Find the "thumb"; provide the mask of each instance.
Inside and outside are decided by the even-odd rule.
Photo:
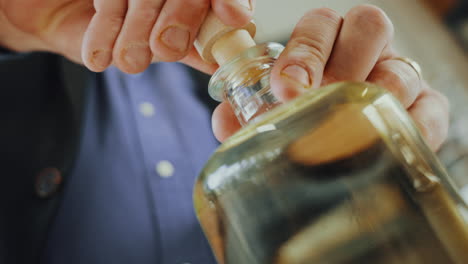
[[[42,42],[42,47],[32,46],[30,50],[46,50],[63,55],[77,63],[81,63],[81,47],[85,31],[94,13],[94,9],[91,1],[69,1],[64,4],[63,1],[49,1],[45,4],[43,0],[16,0],[12,1],[4,1],[2,7],[4,13],[9,22],[22,33],[23,36],[29,36],[37,42]],[[24,10],[34,10],[34,12],[28,12]]]
[[[0,46],[8,49],[13,51],[22,52],[27,52],[33,50],[37,50],[48,51],[48,47],[43,41],[36,37],[30,34],[21,31],[11,23],[3,12],[0,12]]]
[[[52,49],[56,52],[64,56],[77,63],[82,63],[81,52],[84,34],[95,12],[92,3],[85,1],[72,1],[67,6],[62,6],[52,14],[46,27],[42,32],[41,38],[47,43],[51,45]]]
[[[288,101],[310,88],[317,88],[320,86],[325,66],[331,54],[332,48],[339,31],[342,21],[342,17],[334,11],[326,8],[310,10],[300,21],[296,27],[287,46],[278,59],[272,71],[271,78],[271,88],[275,96],[282,101]]]

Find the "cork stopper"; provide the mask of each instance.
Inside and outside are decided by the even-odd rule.
[[[256,45],[253,39],[256,32],[256,27],[253,21],[249,22],[245,27],[239,29],[224,25],[212,11],[210,11],[200,29],[199,33],[195,42],[195,46],[202,59],[210,63],[217,63],[220,65],[224,64],[225,62],[239,54],[246,49]]]

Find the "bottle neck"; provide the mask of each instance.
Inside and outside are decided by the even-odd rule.
[[[210,80],[209,88],[209,92],[212,98],[219,101],[227,100],[230,104],[241,125],[244,126],[250,123],[257,121],[262,114],[276,107],[279,103],[270,90],[270,76],[271,70],[276,60],[284,48],[282,45],[274,43],[267,43],[252,47],[246,50],[234,59],[220,67]]]

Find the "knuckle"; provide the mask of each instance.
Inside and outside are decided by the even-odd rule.
[[[430,131],[431,131],[431,134],[436,134],[434,133],[440,132],[438,128],[440,128],[441,121],[442,121],[440,116],[435,114],[430,114],[432,115],[427,115],[427,117],[423,120],[422,121],[425,125],[426,128]]]
[[[209,2],[205,0],[184,0],[183,5],[181,4],[175,7],[174,11],[171,11],[164,7],[160,12],[161,13],[160,18],[167,22],[170,21],[182,24],[192,29],[198,27],[204,19],[209,9]]]
[[[138,18],[136,18],[138,22],[139,25],[146,26],[151,26],[155,23],[155,19],[157,15],[152,11],[147,10],[149,9],[144,10],[142,9],[138,14]]]
[[[438,145],[437,142],[440,137],[443,137],[441,129],[437,129],[438,127],[436,118],[432,116],[426,116],[428,115],[425,116],[420,118],[416,120],[416,122],[422,134],[426,140],[431,146]]]
[[[410,106],[415,99],[416,95],[408,85],[407,80],[397,71],[392,67],[391,61],[387,61],[381,63],[377,65],[369,77],[370,81],[377,83],[381,85],[389,91],[391,92],[394,97],[395,97],[406,107]]]
[[[178,8],[183,11],[185,10],[189,11],[193,13],[197,13],[201,12],[209,6],[210,2],[209,0],[185,0],[183,5],[182,5]]]
[[[355,7],[350,10],[350,14],[357,16],[357,17],[367,19],[367,21],[371,21],[377,24],[379,24],[384,25],[386,21],[387,17],[384,11],[378,7],[371,5],[360,5]]]
[[[114,13],[123,14],[126,12],[127,6],[127,1],[125,0],[118,0],[110,2],[111,1],[105,0],[95,0],[94,3],[94,7],[96,11],[96,12],[101,13],[112,14]]]
[[[421,91],[421,81],[419,77],[413,69],[410,69],[410,71],[406,71],[402,68],[393,64],[394,67],[389,68],[389,69],[386,73],[388,79],[390,83],[394,93],[397,94],[397,98],[402,102],[405,107],[411,106]]]
[[[237,6],[229,3],[231,1],[213,1],[211,6],[215,14],[220,18],[222,22],[227,24],[227,25],[239,28],[244,26],[251,20],[252,16],[252,12],[245,12],[247,11],[236,7]],[[252,8],[254,3],[251,0]]]
[[[331,9],[327,8],[322,8],[316,9],[311,10],[307,13],[303,17],[298,24],[297,27],[299,30],[307,32],[310,25],[313,25],[319,23],[322,28],[335,31],[340,27],[343,19],[337,12]],[[320,19],[317,23],[317,18]]]
[[[449,114],[447,108],[443,105],[447,103],[448,106],[448,100],[446,101],[446,97],[439,92],[434,90],[428,90],[424,92],[421,100],[425,100],[425,103],[420,102],[426,106],[420,108],[417,122],[423,134],[430,145],[435,149],[436,149],[444,142],[448,135],[449,119]]]
[[[112,14],[105,17],[105,19],[109,25],[108,28],[108,32],[111,33],[116,34],[120,31],[125,19],[124,15],[116,14]]]
[[[140,8],[135,11],[135,12],[132,19],[134,24],[144,28],[151,27],[153,26],[160,11],[156,8],[148,9],[150,8]]]
[[[154,20],[154,16],[155,17],[160,13],[161,9],[161,5],[154,1],[146,0],[141,0],[135,8],[136,12],[140,19],[145,20]]]
[[[146,0],[139,0],[137,3],[137,7],[140,9],[157,10],[159,9],[161,5],[156,1]]]
[[[315,64],[320,63],[321,65],[325,65],[327,61],[327,56],[325,55],[324,46],[326,42],[324,35],[320,34],[315,34],[314,38],[304,37],[298,37],[293,40],[292,46],[295,53],[301,54],[302,60],[309,64]]]
[[[115,25],[119,25],[123,24],[124,20],[125,19],[123,15],[119,14],[112,14],[106,17],[106,18],[110,24]]]
[[[385,72],[385,74],[382,74],[382,78],[387,80],[386,81],[389,83],[389,87],[387,87],[394,95],[397,98],[402,102],[404,106],[409,106],[412,102],[414,98],[410,98],[413,97],[410,93],[410,90],[405,79],[399,74],[394,71],[390,70]]]
[[[450,104],[448,97],[442,93],[436,90],[430,88],[429,93],[433,95],[436,100],[440,103],[443,108],[447,113],[449,112]]]
[[[351,17],[355,24],[361,28],[366,29],[374,33],[381,33],[388,36],[390,38],[392,38],[394,33],[394,28],[393,24],[384,11],[380,8],[373,5],[360,5],[355,7],[349,11],[348,15]]]
[[[334,24],[340,23],[342,18],[340,14],[334,10],[329,8],[324,8],[326,7],[323,8],[313,9],[309,11],[306,15],[306,17],[311,16],[321,16],[331,21],[329,22],[336,23]]]
[[[448,127],[440,116],[433,115],[428,117],[423,121],[422,121],[425,125],[425,130],[426,128],[425,134],[428,140],[431,144],[433,146],[437,147],[444,141],[448,134],[447,127]]]

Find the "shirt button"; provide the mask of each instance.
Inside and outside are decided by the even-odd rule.
[[[55,168],[46,168],[39,172],[39,173],[36,180],[36,186],[35,184],[36,193],[39,197],[44,198],[48,198],[55,194],[59,188],[59,187],[62,182],[62,176],[59,170]]]
[[[154,116],[155,112],[153,104],[152,104],[148,102],[144,102],[139,105],[139,110],[142,115],[146,117],[150,117]]]
[[[163,160],[165,161],[161,161],[156,164],[156,171],[161,177],[166,178],[173,176],[174,172],[174,166],[169,161]]]

